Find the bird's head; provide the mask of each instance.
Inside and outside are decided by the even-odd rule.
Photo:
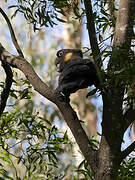
[[[58,51],[56,55],[57,56],[55,62],[55,64],[57,68],[58,72],[62,72],[64,65],[65,64],[71,60],[72,60],[79,57],[79,58],[83,58],[83,55],[81,50],[79,49],[62,49]]]

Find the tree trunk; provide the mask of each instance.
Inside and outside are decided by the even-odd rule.
[[[118,168],[120,164],[119,160],[118,162],[117,159],[113,155],[110,149],[110,147],[105,137],[103,135],[101,141],[101,146],[99,150],[99,161],[98,170],[95,176],[95,180],[116,180]]]
[[[120,165],[121,160],[120,156],[121,152],[121,145],[124,133],[123,124],[122,106],[123,88],[115,87],[114,88],[110,88],[110,90],[105,92],[105,94],[103,94],[103,111],[102,130],[102,136],[99,149],[98,152],[98,170],[95,175],[95,179],[98,180],[116,180],[118,169]]]

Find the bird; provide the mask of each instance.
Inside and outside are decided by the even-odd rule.
[[[79,49],[62,49],[57,52],[56,56],[55,64],[57,68],[57,70],[60,74],[59,73],[58,85],[57,90],[63,94],[68,98],[69,98],[70,94],[75,92],[80,89],[86,88],[89,86],[95,85],[97,87],[99,83],[99,79],[95,65],[93,61],[89,59],[83,59],[83,54],[81,50]]]

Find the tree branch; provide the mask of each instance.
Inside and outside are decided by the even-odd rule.
[[[59,108],[64,118],[71,130],[81,150],[85,158],[89,164],[95,174],[97,170],[98,160],[97,151],[93,150],[89,140],[85,132],[82,127],[78,118],[75,112],[69,104],[64,105],[63,103],[57,103],[57,105]]]
[[[9,65],[3,62],[2,61],[2,65],[5,71],[6,75],[5,86],[1,94],[0,101],[0,116],[1,116],[6,106],[6,104],[10,91],[11,86],[13,81],[13,74],[11,69]]]
[[[133,34],[133,28],[134,20],[135,10],[134,12],[135,6],[135,1],[133,0],[120,0],[118,13],[117,16],[115,28],[114,40],[113,44],[113,48],[116,48],[114,49],[120,51],[119,47],[123,45],[126,45],[122,47],[125,49],[120,52],[124,54],[119,55],[124,57],[122,58],[126,60],[128,54],[128,50],[130,49],[131,42]],[[109,70],[113,65],[114,67],[114,63],[118,64],[118,62],[120,58],[116,57],[111,57],[109,61],[108,66]],[[120,66],[117,67],[120,68]]]
[[[55,98],[54,93],[54,91],[52,90],[38,77],[33,68],[24,58],[15,56],[6,51],[2,45],[0,43],[0,59],[5,62],[9,64],[11,66],[19,69],[24,73],[27,78],[31,83],[35,90],[45,97],[49,99],[50,101],[54,102]]]
[[[70,105],[61,94],[49,88],[38,76],[30,64],[24,58],[18,57],[15,56],[6,51],[2,45],[0,43],[0,60],[5,62],[9,64],[11,66],[19,69],[23,72],[34,88],[34,89],[46,98],[51,101],[55,103],[58,107],[68,125],[72,132],[76,140],[76,141],[80,148],[84,156],[88,162],[94,172],[96,172],[97,168],[97,163],[98,165],[97,158],[97,152],[94,150],[93,150],[89,140],[85,132],[82,127],[78,118],[76,114]]]
[[[121,152],[121,160],[122,160],[128,156],[131,152],[135,150],[135,141],[129,145],[125,150]]]
[[[135,121],[135,109],[130,108],[124,113],[123,118],[124,122],[123,123],[124,129],[126,132],[126,130],[130,125],[132,123]]]
[[[97,40],[95,26],[93,14],[91,0],[84,0],[85,10],[86,10],[87,24],[88,32],[90,41],[90,45],[92,49],[92,52],[95,63],[97,67],[97,70],[101,68],[102,64],[102,61],[100,56],[97,60],[98,55],[99,57],[100,51]]]
[[[125,43],[130,46],[131,42],[131,40],[133,29],[134,18],[135,10],[134,12],[135,6],[135,1],[133,0],[120,0],[118,15],[117,17],[115,30],[114,43],[115,48],[116,46],[120,46],[121,44]]]

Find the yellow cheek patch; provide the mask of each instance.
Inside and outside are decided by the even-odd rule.
[[[71,59],[73,53],[67,53],[65,56],[64,61],[67,62]]]

